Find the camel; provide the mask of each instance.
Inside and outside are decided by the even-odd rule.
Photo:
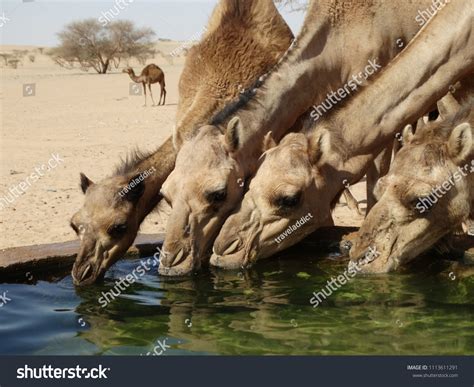
[[[142,83],[145,97],[145,102],[144,107],[147,103],[146,84],[148,86],[152,101],[152,106],[155,106],[155,102],[153,97],[151,85],[159,82],[161,90],[160,99],[158,105],[160,105],[163,98],[163,105],[165,105],[166,97],[165,76],[164,73],[160,67],[154,64],[150,64],[143,68],[140,76],[136,76],[133,69],[130,67],[125,68],[122,72],[129,74],[132,81],[136,83]]]
[[[206,32],[199,43],[191,48],[187,56],[179,84],[179,100],[176,121],[175,144],[191,135],[195,129],[208,121],[241,92],[243,88],[250,88],[255,79],[272,68],[289,47],[293,38],[291,31],[270,0],[243,3],[238,0],[220,0],[210,18]],[[80,238],[80,249],[72,273],[75,285],[87,285],[95,282],[103,276],[108,268],[124,254],[134,241],[141,223],[161,200],[160,191],[163,183],[174,167],[177,151],[170,136],[156,151],[149,153],[135,152],[121,164],[112,175],[95,184],[85,175],[81,173],[81,188],[85,195],[84,206],[71,218],[71,226]],[[134,187],[130,185],[146,172],[154,169],[153,173]],[[125,192],[124,187],[132,188]]]
[[[375,67],[386,63],[397,54],[417,32],[420,27],[412,16],[431,3],[427,0],[413,1],[401,8],[397,4],[383,1],[368,2],[359,0],[341,2],[336,0],[316,0],[311,3],[300,34],[293,43],[289,50],[273,71],[261,77],[256,85],[214,117],[211,124],[199,129],[199,134],[183,144],[179,152],[175,168],[162,187],[162,194],[173,207],[168,223],[159,273],[165,275],[183,275],[197,269],[207,259],[214,240],[226,218],[241,202],[246,186],[245,182],[253,175],[259,164],[264,136],[271,130],[274,140],[278,142],[295,124],[298,118],[311,111],[311,105],[321,103],[328,94],[350,80],[353,74],[357,74],[370,63]]]
[[[414,134],[411,127],[407,126],[404,131],[404,145],[395,158],[388,175],[379,180],[376,189],[379,200],[363,223],[350,250],[350,257],[356,264],[370,247],[378,253],[374,260],[360,266],[361,272],[370,273],[384,273],[396,270],[433,246],[445,236],[461,228],[461,224],[474,216],[474,148],[473,144],[474,110],[474,100],[471,100],[461,111],[443,120],[424,126]]]
[[[269,147],[238,210],[228,218],[215,242],[211,264],[223,268],[248,267],[254,263],[296,243],[325,223],[330,216],[332,206],[344,187],[343,182],[355,183],[364,175],[370,162],[390,140],[394,138],[397,131],[424,114],[459,80],[472,75],[474,68],[474,58],[473,9],[471,0],[463,0],[450,3],[431,20],[410,43],[366,88],[349,100],[345,106],[329,114],[306,136],[302,134],[289,134],[277,146]],[[310,220],[294,231],[293,225],[311,213]]]

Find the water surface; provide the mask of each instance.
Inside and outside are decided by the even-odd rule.
[[[124,260],[115,265],[102,284],[82,289],[74,288],[70,275],[54,283],[42,281],[32,284],[0,284],[0,294],[6,291],[10,301],[0,309],[0,353],[46,355],[56,354],[137,355],[153,351],[159,341],[169,346],[162,355],[203,354],[247,355],[288,354],[323,355],[388,354],[474,355],[474,277],[456,278],[441,274],[442,264],[416,270],[410,273],[373,276],[358,276],[335,292],[316,309],[309,302],[313,292],[321,289],[331,277],[342,273],[347,265],[335,256],[318,257],[312,252],[299,249],[296,259],[294,251],[260,264],[245,272],[227,272],[207,270],[187,278],[165,278],[156,276],[156,269],[147,273],[104,308],[99,302],[101,294],[114,288],[116,280],[132,272],[140,260]]]

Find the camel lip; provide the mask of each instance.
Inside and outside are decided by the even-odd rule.
[[[74,286],[84,286],[91,285],[103,279],[106,270],[100,268],[100,265],[95,265],[89,262],[85,262],[85,263],[79,266],[74,265],[71,275],[72,275]]]
[[[84,261],[80,260],[75,262],[71,273],[73,280],[74,285],[79,286],[84,286],[91,285],[103,279],[107,270],[112,266],[113,262],[109,258],[109,252],[105,250],[100,259],[95,256],[90,257]]]
[[[244,268],[243,265],[246,258],[241,255],[237,253],[242,252],[242,250],[237,251],[239,252],[233,254],[227,255],[220,255],[214,252],[211,256],[210,260],[210,264],[215,267],[222,269],[231,270],[240,269]]]
[[[186,254],[182,248],[178,254],[179,258],[179,262],[175,258],[172,265],[166,266],[161,262],[158,268],[159,275],[166,276],[184,276],[189,274],[193,272],[195,267],[193,255],[191,254]],[[178,262],[176,265],[175,262]]]
[[[229,255],[234,253],[239,250],[238,249],[241,244],[241,242],[240,238],[237,238],[226,248],[222,255]],[[213,251],[214,253],[214,249],[213,247]]]

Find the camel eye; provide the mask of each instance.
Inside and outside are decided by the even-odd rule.
[[[206,196],[206,200],[211,204],[216,204],[221,203],[226,200],[227,195],[227,191],[225,188],[223,189],[207,193]]]
[[[127,230],[127,225],[125,224],[116,224],[109,228],[108,233],[111,237],[117,239],[123,236]]]
[[[420,196],[422,197],[418,197],[410,202],[410,206],[416,213],[423,214],[427,214],[431,210],[435,203],[433,203],[432,199],[428,196]]]
[[[285,195],[278,197],[275,201],[276,205],[281,208],[286,209],[293,208],[297,206],[300,202],[302,194],[301,191],[293,195]]]

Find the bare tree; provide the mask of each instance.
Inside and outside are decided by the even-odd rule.
[[[121,59],[137,58],[141,63],[154,55],[154,44],[152,40],[155,34],[150,28],[137,29],[131,21],[114,21],[104,26],[95,19],[87,19],[83,21],[74,22],[68,25],[58,34],[61,44],[49,52],[55,62],[63,67],[70,68],[77,64],[84,70],[92,68],[98,73],[106,74],[112,64],[117,68]]]

